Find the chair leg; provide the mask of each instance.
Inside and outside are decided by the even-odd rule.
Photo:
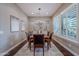
[[[28,43],[28,49],[29,47],[29,41]]]
[[[31,42],[29,42],[29,47],[31,51]]]
[[[47,50],[49,50],[49,41],[47,44]]]
[[[51,40],[49,43],[51,49]]]
[[[35,55],[35,46],[34,48],[34,57]]]
[[[30,45],[30,49],[31,51],[31,47]]]
[[[47,43],[47,51],[48,49],[48,41]]]
[[[30,41],[29,45],[30,51],[31,49],[31,43]]]
[[[51,41],[50,43],[50,49],[51,47]]]
[[[44,55],[44,46],[43,48],[43,57]]]

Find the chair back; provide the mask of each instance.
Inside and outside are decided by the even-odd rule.
[[[25,32],[28,42],[29,40],[29,33]]]
[[[34,44],[44,44],[44,35],[38,34],[40,35],[34,35]]]
[[[27,34],[29,33],[25,32],[26,37],[29,35]]]
[[[51,35],[50,34],[50,32],[47,32],[47,36]]]
[[[50,33],[50,37],[49,37],[51,41],[53,33],[54,32]]]

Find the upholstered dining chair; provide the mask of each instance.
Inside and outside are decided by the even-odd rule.
[[[49,30],[47,33],[47,36],[51,35],[50,34]]]
[[[47,50],[49,50],[50,39],[48,38],[51,36],[46,35],[48,36],[44,37],[45,43],[47,43]]]
[[[33,42],[30,37],[32,34],[25,32],[27,39],[28,43],[28,47],[31,51],[31,43]]]
[[[29,34],[28,37],[29,47],[31,51],[31,43],[33,43],[33,37],[30,37],[34,34]]]
[[[38,35],[34,35],[34,57],[35,55],[35,49],[38,48],[43,48],[43,57],[44,55],[44,35],[40,34],[36,34]]]
[[[26,31],[25,34],[27,39],[28,39],[27,36],[28,38],[28,33]]]
[[[50,41],[49,45],[50,45],[51,48],[51,44],[53,32],[51,32],[49,37]]]
[[[45,38],[45,42],[47,43],[47,49],[48,51],[50,46],[51,48],[51,44],[52,36],[53,32],[50,33],[49,31],[47,35],[48,37]]]

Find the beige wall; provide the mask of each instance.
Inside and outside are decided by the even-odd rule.
[[[75,39],[73,40],[67,37],[62,36],[59,32],[58,34],[56,33],[55,32],[53,39],[54,37],[54,41],[55,40],[58,42],[67,49],[72,53],[75,55],[79,55],[79,41],[78,41],[79,39],[77,37],[78,40],[76,41]],[[53,16],[52,19],[53,21],[53,17],[58,15],[62,12],[70,5],[72,4],[63,4],[56,12]],[[59,19],[60,24],[61,22],[61,20]],[[78,25],[78,24],[77,23],[77,25]]]
[[[26,15],[15,5],[17,4],[10,4],[6,3],[8,4],[0,4],[0,54],[1,54],[6,51],[12,47],[16,44],[24,39],[25,39],[25,33],[23,32],[21,32],[21,30],[18,32],[10,32],[10,15],[12,15],[18,18],[19,18],[19,19],[24,21],[26,25],[26,31],[29,31],[27,30],[28,26],[28,19]]]

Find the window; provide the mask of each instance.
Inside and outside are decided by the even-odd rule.
[[[24,31],[25,29],[25,25],[24,21],[21,21],[21,31]]]
[[[58,19],[59,21],[58,16],[55,16],[54,19],[53,23],[54,27],[54,33],[58,33],[59,29],[59,23]]]
[[[78,4],[74,4],[68,8],[69,9],[65,11],[61,16],[62,23],[61,21],[62,25],[61,26],[61,31],[62,35],[64,35],[70,38],[76,38],[77,26],[77,18],[78,8]]]
[[[14,16],[10,16],[10,22],[11,20],[10,24],[11,32],[19,31],[19,19],[18,18]]]
[[[77,27],[78,17],[78,4],[73,4],[71,5],[60,14],[54,17],[53,23],[54,27],[53,25],[54,31],[54,33],[58,34],[62,34],[61,35],[71,39],[77,39],[78,35],[77,37],[77,31],[78,25]]]

